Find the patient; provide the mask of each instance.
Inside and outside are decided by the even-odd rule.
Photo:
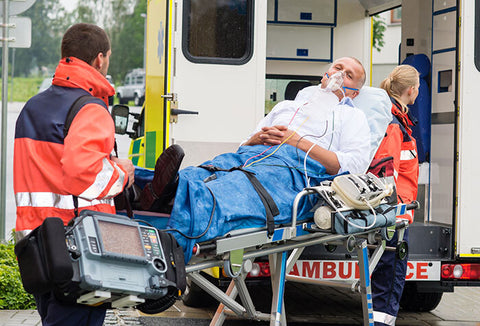
[[[357,59],[347,57],[336,60],[325,74],[321,84],[313,90],[306,100],[282,101],[259,124],[254,132],[235,153],[224,153],[198,167],[189,167],[180,171],[178,175],[178,185],[168,227],[175,230],[174,235],[185,251],[185,260],[189,262],[194,244],[221,236],[232,230],[266,226],[269,232],[273,232],[273,226],[290,222],[292,213],[292,204],[297,193],[307,186],[314,186],[343,172],[362,173],[366,171],[370,160],[370,131],[364,114],[353,105],[352,98],[356,97],[365,80],[365,71]],[[304,202],[299,205],[299,220],[312,216],[310,211],[315,202],[304,197]]]

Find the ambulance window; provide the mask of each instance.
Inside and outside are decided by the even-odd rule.
[[[475,38],[474,45],[474,57],[475,65],[478,71],[480,71],[480,5],[478,1],[476,1],[475,4],[475,35],[474,40]]]
[[[192,62],[222,64],[243,64],[249,61],[252,55],[253,29],[253,0],[184,0],[183,35],[183,42],[182,46],[184,55]]]
[[[271,111],[276,104],[284,100],[294,100],[299,91],[306,87],[320,84],[321,77],[309,76],[298,76],[276,75],[267,75],[265,83],[265,115]]]

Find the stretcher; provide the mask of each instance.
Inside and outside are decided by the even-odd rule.
[[[408,225],[408,221],[398,221],[393,223],[398,234],[399,244],[396,248],[385,245],[387,239],[391,239],[386,226],[371,227],[352,234],[340,234],[320,229],[311,221],[297,223],[297,210],[302,197],[321,193],[317,187],[303,189],[296,197],[293,206],[291,225],[276,226],[273,235],[269,236],[266,228],[258,228],[235,230],[211,241],[195,244],[194,255],[186,267],[188,278],[213,297],[220,303],[210,325],[222,325],[227,315],[235,315],[241,318],[256,320],[270,321],[270,325],[286,325],[284,297],[285,281],[292,281],[346,287],[361,294],[364,325],[373,325],[373,308],[370,281],[371,275],[381,256],[385,250],[397,251],[400,258],[405,259],[407,248],[402,241],[404,232]],[[360,279],[352,281],[334,281],[312,280],[297,276],[288,275],[305,248],[318,244],[344,246],[348,252],[356,251],[360,274]],[[246,276],[251,271],[254,260],[268,255],[273,295],[270,313],[264,313],[256,310],[252,298],[246,285]],[[199,272],[210,267],[223,267],[225,274],[233,279],[226,291],[222,291]],[[403,215],[407,209],[415,209],[418,203],[407,205],[392,205],[396,215]],[[238,295],[241,302],[235,301]]]

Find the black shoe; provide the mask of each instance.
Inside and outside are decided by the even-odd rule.
[[[178,178],[177,174],[185,154],[182,148],[178,145],[174,144],[167,148],[160,156],[157,160],[155,167],[153,180],[144,187],[140,200],[141,206],[143,210],[169,213],[171,209],[169,205],[175,195],[178,183]]]

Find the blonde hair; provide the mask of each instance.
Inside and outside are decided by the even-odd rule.
[[[419,80],[419,74],[417,70],[413,67],[409,65],[399,65],[392,70],[388,77],[381,82],[380,87],[384,89],[388,93],[390,97],[394,98],[402,107],[402,111],[407,114],[408,108],[400,99],[402,94],[410,87],[415,87]]]

